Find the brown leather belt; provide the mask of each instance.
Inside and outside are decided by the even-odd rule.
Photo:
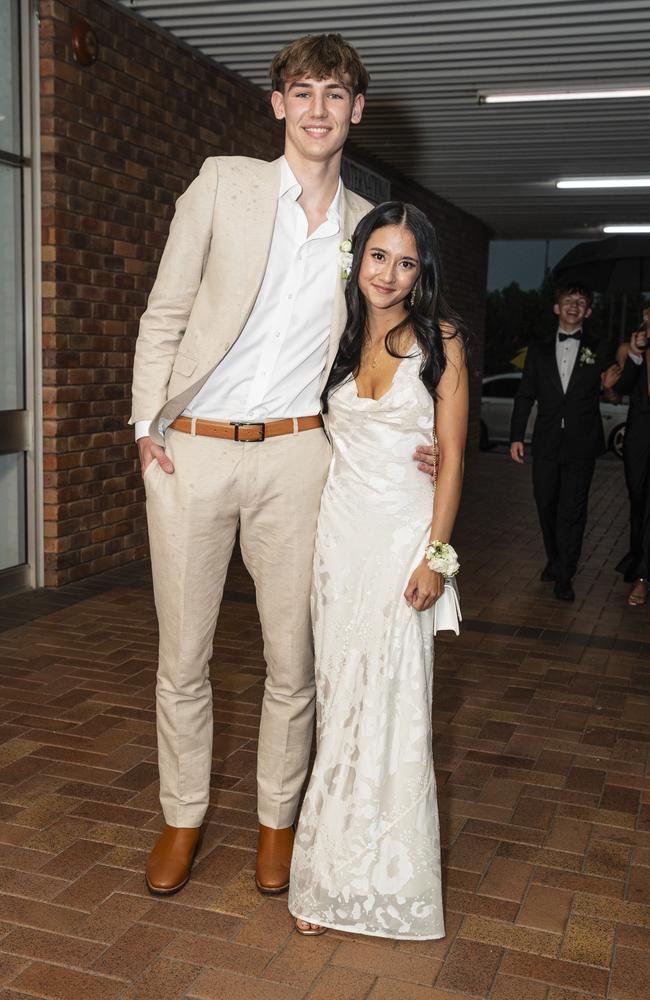
[[[303,417],[273,420],[265,423],[235,421],[231,422],[222,422],[183,416],[177,417],[170,425],[172,429],[186,433],[242,442],[262,442],[266,438],[319,428],[323,426],[323,421],[320,415]]]

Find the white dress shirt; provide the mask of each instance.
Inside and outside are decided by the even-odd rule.
[[[277,210],[266,273],[254,306],[240,336],[184,412],[187,416],[226,421],[260,421],[317,414],[320,410],[319,387],[327,356],[333,303],[337,281],[342,280],[339,265],[341,181],[323,224],[309,236],[307,216],[298,202],[302,189],[283,156]],[[149,421],[136,421],[136,439],[148,433]]]
[[[580,337],[581,329],[572,332],[565,341],[560,342],[558,334],[567,332],[558,327],[556,339],[556,360],[563,391],[566,393],[571,376],[577,357],[581,342]]]

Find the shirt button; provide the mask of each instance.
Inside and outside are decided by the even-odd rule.
[[[288,294],[288,298],[289,300],[293,299],[293,294],[291,293]]]

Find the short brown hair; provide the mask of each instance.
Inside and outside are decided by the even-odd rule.
[[[592,305],[593,293],[590,287],[581,280],[575,280],[563,279],[557,285],[555,291],[555,302],[559,303],[560,299],[567,295],[579,295],[585,298],[588,308]]]
[[[285,83],[304,77],[320,80],[331,77],[351,87],[354,96],[365,93],[371,78],[355,49],[337,33],[301,37],[285,47],[274,59],[270,68],[270,74],[273,90],[283,92]]]

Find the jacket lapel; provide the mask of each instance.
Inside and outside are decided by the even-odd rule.
[[[575,384],[577,376],[582,365],[580,360],[582,351],[584,347],[591,349],[595,357],[596,353],[596,344],[583,335],[580,342],[573,367],[567,387],[567,396]]]
[[[244,326],[256,300],[265,274],[269,256],[277,211],[280,180],[281,159],[277,159],[268,164],[248,193],[247,205],[244,221],[245,270],[246,274],[245,287],[241,302],[241,315],[240,330]]]
[[[556,345],[555,336],[553,339],[546,342],[543,346],[542,353],[551,378],[552,383],[560,394],[564,395],[556,357]]]
[[[333,364],[342,334],[346,324],[347,314],[345,295],[346,280],[341,276],[341,269],[337,266],[337,276],[332,311],[327,360],[321,382],[321,388],[323,387]],[[341,209],[340,242],[350,238],[359,220],[355,218],[350,206],[346,189],[344,186],[341,193]]]

